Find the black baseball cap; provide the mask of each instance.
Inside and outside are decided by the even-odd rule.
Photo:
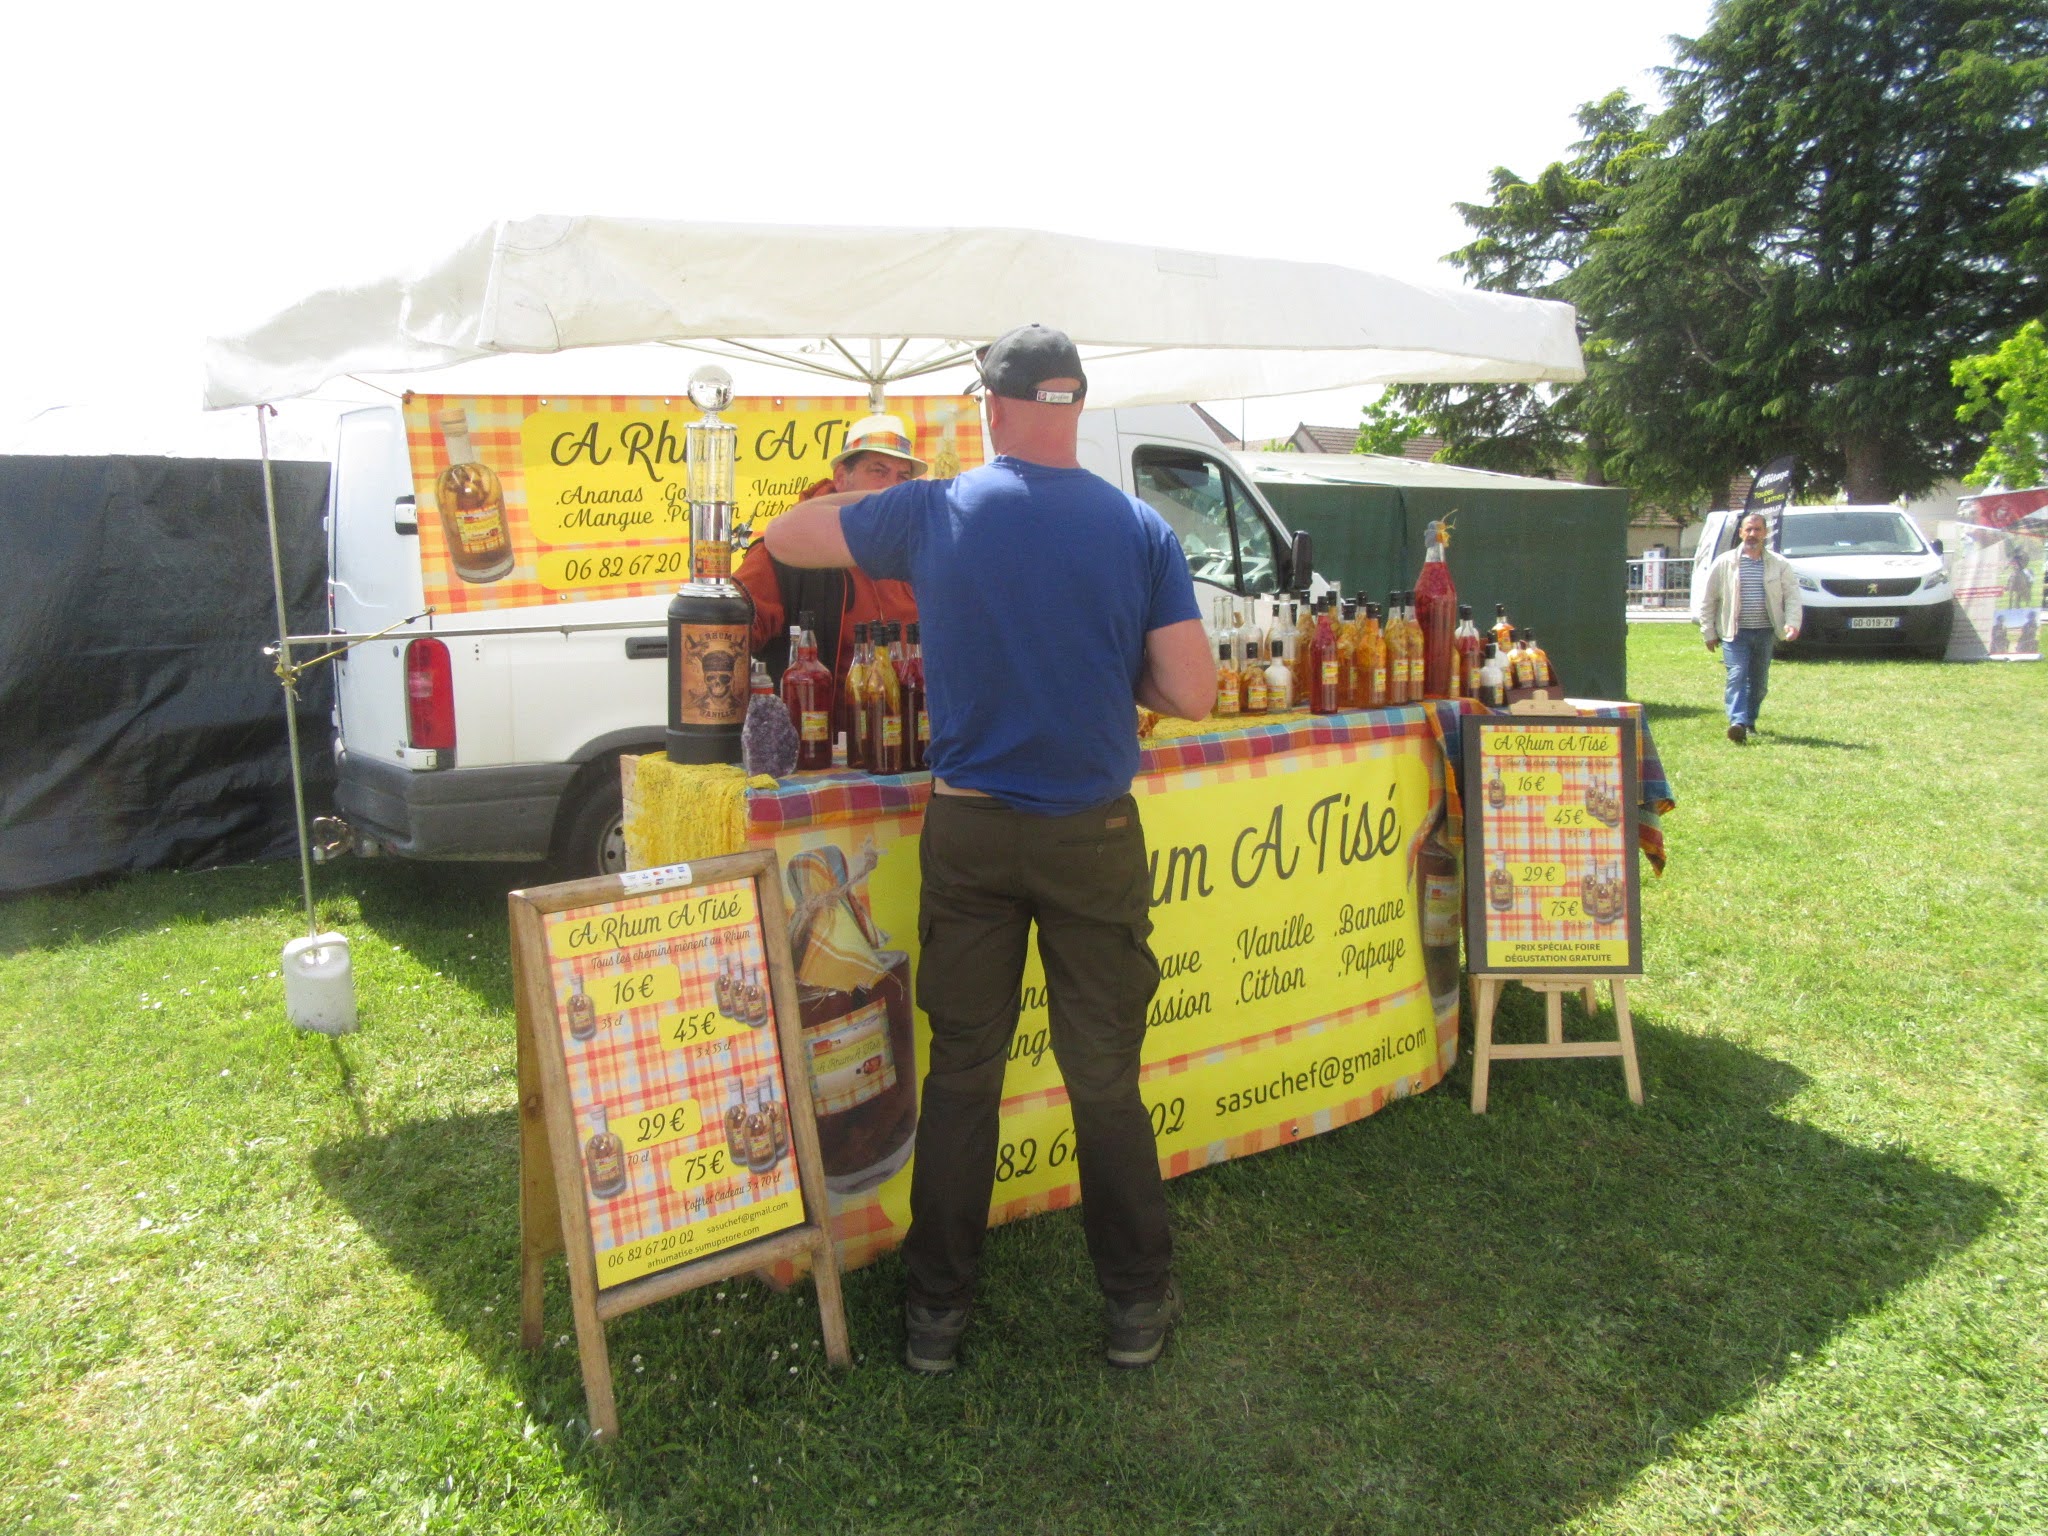
[[[976,353],[981,382],[991,393],[1014,399],[1064,405],[1074,404],[1085,395],[1087,386],[1078,350],[1065,332],[1034,322],[1014,329]],[[1073,390],[1045,390],[1039,386],[1049,379],[1075,379],[1080,386]]]

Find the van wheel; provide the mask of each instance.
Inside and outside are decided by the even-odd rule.
[[[627,863],[623,827],[623,810],[617,758],[609,758],[579,776],[560,814],[552,864],[555,877],[564,881],[625,872]]]

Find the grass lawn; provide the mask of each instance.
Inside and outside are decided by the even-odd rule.
[[[902,1372],[894,1258],[846,1277],[857,1369],[825,1367],[809,1287],[781,1296],[749,1283],[693,1293],[613,1324],[623,1443],[590,1446],[560,1267],[551,1277],[549,1349],[517,1348],[517,1162],[503,874],[358,862],[317,872],[324,919],[352,936],[364,1031],[336,1045],[285,1024],[277,956],[300,922],[293,864],[153,876],[0,906],[0,1531],[914,1532],[2021,1532],[2048,1529],[2048,1013],[2044,667],[1865,662],[1779,663],[1757,743],[1724,740],[1718,667],[1686,625],[1634,629],[1629,669],[1677,792],[1668,876],[1645,881],[1646,976],[1633,988],[1648,1106],[1632,1109],[1611,1062],[1502,1063],[1485,1118],[1468,1114],[1469,1071],[1349,1128],[1170,1183],[1192,1316],[1151,1372],[1107,1371],[1073,1212],[997,1229],[966,1364],[940,1381]],[[1505,1009],[1506,1038],[1534,1037],[1541,1009],[1520,991]]]

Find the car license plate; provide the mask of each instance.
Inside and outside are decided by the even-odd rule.
[[[1902,621],[1899,615],[1889,616],[1853,616],[1848,621],[1848,627],[1852,629],[1877,630],[1887,630],[1900,628]]]

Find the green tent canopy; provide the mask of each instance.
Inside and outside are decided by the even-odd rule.
[[[1239,453],[1239,458],[1286,525],[1313,535],[1316,567],[1351,596],[1362,590],[1377,602],[1391,589],[1413,587],[1422,565],[1426,523],[1449,516],[1453,520],[1449,562],[1461,603],[1470,604],[1482,631],[1492,622],[1495,603],[1504,603],[1515,626],[1533,628],[1574,697],[1626,698],[1625,642],[1627,489],[1521,477],[1382,456],[1286,453]]]

